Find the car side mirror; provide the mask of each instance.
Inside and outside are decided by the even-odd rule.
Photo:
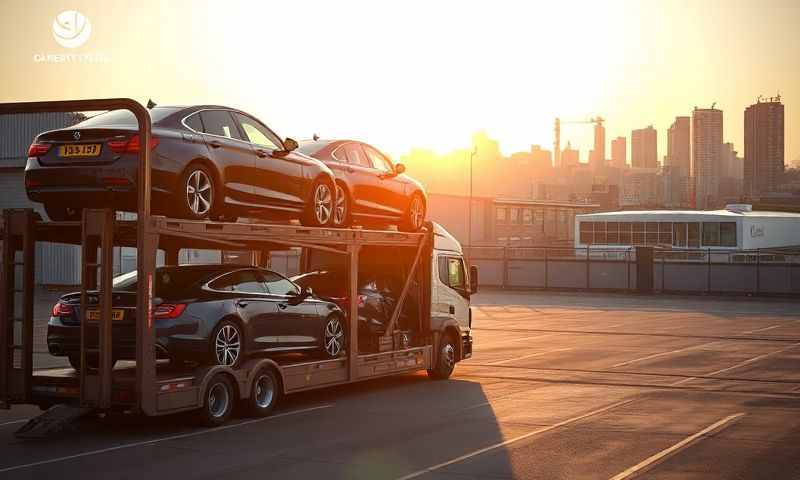
[[[470,268],[470,293],[478,293],[478,267],[473,264]]]
[[[395,165],[395,174],[399,175],[404,173],[406,170],[406,168],[404,164],[403,163],[399,163]]]
[[[298,142],[291,138],[287,137],[284,141],[283,143],[285,151],[290,152],[298,148],[299,147]]]

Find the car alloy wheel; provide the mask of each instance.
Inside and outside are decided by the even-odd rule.
[[[347,217],[347,198],[346,194],[344,190],[341,186],[337,184],[336,187],[336,202],[334,212],[334,224],[338,226],[344,225],[346,221]]]
[[[341,323],[338,317],[333,316],[328,319],[325,327],[324,338],[325,352],[331,357],[335,357],[339,355],[343,349],[344,339],[344,331]]]
[[[211,208],[213,200],[213,188],[212,183],[205,171],[199,169],[194,171],[187,177],[186,188],[186,198],[187,204],[192,213],[198,217],[202,217],[208,214]]]
[[[333,207],[333,197],[330,186],[324,183],[319,183],[316,187],[314,194],[314,212],[318,225],[327,225],[331,218]]]
[[[239,358],[241,347],[241,336],[235,325],[226,323],[218,331],[215,340],[215,346],[216,360],[218,365],[232,366],[236,364]]]
[[[409,211],[410,224],[413,230],[416,231],[420,229],[424,220],[425,211],[424,210],[424,205],[422,200],[419,196],[415,196],[412,200]]]

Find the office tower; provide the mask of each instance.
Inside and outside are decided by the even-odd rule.
[[[760,96],[757,103],[747,107],[744,113],[744,178],[746,194],[758,196],[775,190],[777,185],[784,170],[784,106],[780,101],[780,96],[768,98],[763,102]]]
[[[719,197],[719,181],[721,173],[723,126],[723,112],[713,107],[705,110],[695,107],[692,116],[692,156],[691,175],[693,180],[695,193],[695,206],[699,209],[708,209],[716,207]]]
[[[605,166],[605,128],[599,120],[594,126],[594,147],[589,159],[590,167],[595,171]]]
[[[658,168],[657,141],[657,133],[651,124],[646,128],[632,131],[631,152],[631,166],[637,168]]]
[[[612,140],[611,145],[611,163],[613,167],[620,168],[624,168],[626,165],[626,138],[621,136]]]
[[[570,142],[567,142],[567,146],[561,153],[561,166],[566,168],[569,167],[574,167],[579,165],[579,151],[571,148]]]
[[[690,117],[686,116],[678,116],[668,130],[667,153],[665,166],[675,167],[677,172],[682,170],[688,178],[691,166],[691,154]]]

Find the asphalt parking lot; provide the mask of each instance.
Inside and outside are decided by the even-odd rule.
[[[474,297],[474,358],[459,364],[451,381],[432,381],[423,373],[289,396],[271,418],[236,420],[217,430],[189,427],[183,417],[145,418],[134,416],[84,419],[69,430],[46,440],[16,440],[12,432],[39,409],[21,406],[0,413],[0,478],[33,478],[270,478],[459,479],[482,478],[644,478],[667,479],[722,478],[729,479],[800,478],[800,302],[764,299],[503,292],[484,292]]]

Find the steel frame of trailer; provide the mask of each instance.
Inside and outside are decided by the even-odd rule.
[[[414,275],[430,256],[433,245],[432,229],[422,233],[302,227],[289,225],[227,223],[173,219],[150,215],[150,149],[144,148],[139,152],[137,221],[116,221],[112,210],[86,209],[81,222],[38,222],[32,210],[8,210],[3,215],[3,232],[0,319],[0,393],[0,406],[46,400],[74,399],[77,384],[80,407],[104,409],[120,406],[149,415],[160,415],[202,407],[206,383],[217,373],[227,373],[234,380],[241,398],[249,397],[254,376],[263,367],[273,368],[279,374],[284,394],[430,368],[434,365],[439,336],[434,331],[427,345],[367,355],[358,355],[357,278],[360,249],[366,246],[415,248],[415,259],[385,337],[389,337]],[[153,277],[158,244],[167,252],[167,260],[176,259],[179,248],[238,248],[252,250],[299,247],[316,249],[346,255],[349,267],[350,314],[347,356],[329,360],[282,364],[268,358],[252,359],[235,369],[223,366],[203,367],[187,372],[165,374],[157,372],[155,353],[155,330],[153,322]],[[37,240],[82,244],[81,330],[81,373],[59,371],[51,374],[33,375],[32,362],[35,244]],[[135,372],[112,369],[111,286],[112,276],[111,251],[114,246],[136,246],[139,278],[137,285],[137,311],[147,315],[137,315]],[[149,113],[131,98],[0,104],[0,114],[128,109],[137,117],[142,145],[150,145],[151,127]],[[97,284],[99,312],[97,352],[86,345],[87,292]],[[93,372],[86,368],[86,354],[99,355],[98,369]],[[430,301],[425,309],[420,309],[420,315],[430,317]],[[17,267],[22,267],[22,277],[16,274]]]

